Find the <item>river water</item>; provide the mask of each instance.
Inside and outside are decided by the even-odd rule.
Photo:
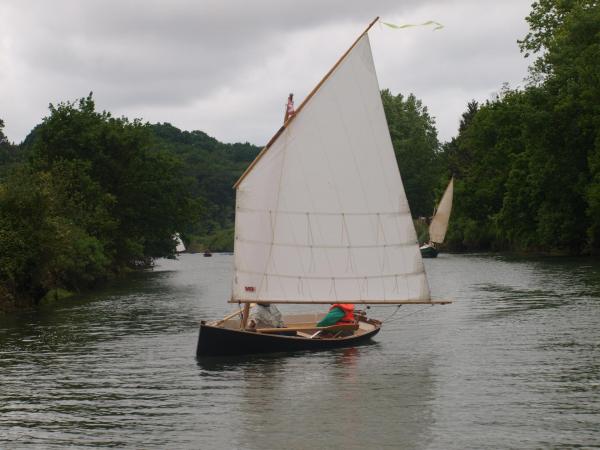
[[[212,258],[185,254],[178,260],[161,260],[153,271],[137,274],[96,293],[0,318],[0,449],[83,448],[199,448],[290,449],[326,448],[477,449],[600,448],[600,262],[587,259],[518,259],[480,255],[442,255],[434,260],[425,260],[433,296],[456,301],[448,306],[372,307],[369,315],[387,320],[372,345],[326,352],[195,361],[198,320],[219,318],[234,309],[224,301],[229,297],[232,256],[215,254]]]

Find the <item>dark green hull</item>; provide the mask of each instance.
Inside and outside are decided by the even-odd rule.
[[[438,253],[439,253],[437,249],[434,247],[430,245],[425,245],[420,248],[422,258],[433,258],[437,257]]]
[[[260,353],[289,352],[308,350],[314,351],[359,345],[367,342],[380,331],[380,324],[374,327],[372,331],[357,335],[332,339],[314,339],[285,335],[264,334],[242,330],[237,330],[214,326],[201,323],[197,351],[197,357],[239,355]]]

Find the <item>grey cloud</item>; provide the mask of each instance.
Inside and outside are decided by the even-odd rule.
[[[253,65],[263,62],[265,56],[280,51],[281,34],[308,27],[317,27],[328,21],[357,19],[363,22],[372,16],[372,8],[365,2],[347,2],[339,0],[327,2],[311,1],[276,4],[265,0],[238,3],[215,1],[200,2],[118,1],[90,2],[70,1],[37,3],[37,8],[24,10],[14,1],[13,6],[22,24],[27,23],[28,36],[15,42],[16,52],[33,71],[52,74],[68,73],[72,77],[89,82],[91,89],[100,84],[106,86],[112,84],[117,107],[126,104],[176,104],[189,102],[191,97],[202,97],[219,85],[230,82]],[[377,5],[384,12],[395,6],[398,2],[386,1]]]
[[[416,1],[383,0],[374,2],[340,0],[289,2],[268,0],[246,1],[115,1],[95,1],[65,0],[27,2],[9,0],[0,5],[0,16],[8,18],[0,32],[0,47],[5,50],[0,58],[0,98],[4,98],[0,111],[10,139],[20,140],[40,119],[49,101],[76,99],[93,90],[99,105],[115,113],[152,120],[169,121],[180,127],[202,129],[225,141],[250,140],[258,144],[266,141],[277,124],[287,90],[304,91],[308,86],[295,86],[300,81],[292,70],[313,75],[302,83],[316,82],[326,69],[318,61],[329,47],[334,52],[342,51],[330,30],[349,29],[358,33],[376,15],[404,20],[436,19],[447,25],[443,33],[400,34],[376,62],[382,86],[403,93],[414,92],[441,122],[454,122],[461,112],[455,106],[458,96],[465,103],[471,98],[462,92],[489,92],[500,87],[502,81],[514,81],[516,72],[523,72],[523,65],[515,67],[514,56],[506,56],[506,41],[517,48],[510,31],[516,23],[502,23],[485,15],[484,3],[501,11],[511,20],[523,19],[519,0],[499,4],[491,0]],[[311,40],[306,48],[298,47],[298,36],[317,36],[321,41]],[[463,11],[472,11],[475,17],[459,17]],[[444,139],[452,132],[444,125]],[[446,106],[438,102],[437,98],[447,98]],[[282,61],[291,62],[288,72]]]

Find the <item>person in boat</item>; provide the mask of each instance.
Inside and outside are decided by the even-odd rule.
[[[274,304],[262,303],[257,303],[256,306],[251,309],[249,317],[249,328],[253,329],[256,328],[282,328],[285,326],[280,312]]]
[[[354,304],[344,304],[338,303],[332,305],[327,314],[321,321],[317,323],[317,327],[325,327],[338,324],[351,324],[355,322],[354,313]]]

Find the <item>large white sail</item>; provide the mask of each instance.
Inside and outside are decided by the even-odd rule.
[[[453,197],[453,179],[452,177],[444,193],[430,224],[429,229],[430,241],[437,243],[443,243],[447,230],[452,207]]]
[[[429,301],[430,294],[411,216],[396,161],[382,104],[368,37],[365,33],[299,110],[238,183],[236,203],[235,266],[232,301],[263,301],[283,303],[394,303],[400,301]]]

